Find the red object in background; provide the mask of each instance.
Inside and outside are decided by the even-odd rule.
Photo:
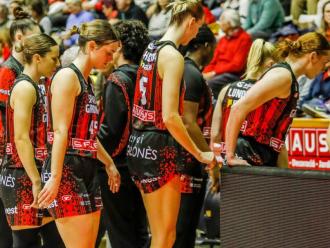
[[[330,154],[329,149],[326,142],[326,138],[327,128],[291,128],[288,135],[287,144],[289,156],[289,168],[303,169],[314,170],[330,170]]]
[[[211,71],[215,71],[217,75],[225,73],[232,73],[239,74],[243,72],[246,65],[247,58],[252,42],[250,35],[240,27],[233,35],[229,36],[223,36],[219,41],[214,52],[213,58],[209,65],[205,66],[204,73],[206,73]]]
[[[211,12],[207,7],[203,6],[203,10],[205,15],[205,23],[208,24],[214,23],[216,20],[212,13]]]
[[[7,60],[9,57],[11,53],[10,48],[8,45],[3,45],[2,49],[2,53],[3,61]]]
[[[107,18],[108,19],[113,19],[117,17],[118,15],[118,11],[114,8],[116,8],[115,4],[113,0],[99,0],[96,4],[94,8],[96,11],[103,12]]]

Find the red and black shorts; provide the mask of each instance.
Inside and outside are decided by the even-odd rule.
[[[26,172],[23,168],[13,168],[3,167],[0,176],[1,197],[4,204],[6,216],[9,224],[12,226],[39,226],[42,224],[42,220],[43,216],[49,216],[47,210],[43,210],[29,207],[33,202],[32,183]]]
[[[236,156],[247,161],[250,164],[254,166],[268,166],[275,167],[277,162],[278,157],[278,153],[275,151],[269,146],[260,143],[254,140],[253,137],[244,136],[239,136],[237,141],[236,150],[235,152]]]
[[[150,193],[158,189],[171,180],[175,176],[180,174],[180,170],[182,170],[184,161],[183,156],[183,149],[168,132],[154,131],[141,131],[133,130],[128,142],[127,153],[129,170],[133,180],[140,189],[145,193]]]
[[[100,186],[97,175],[97,168],[98,164],[95,159],[72,155],[65,155],[62,176],[57,196],[53,202],[48,208],[48,210],[54,219],[87,214],[100,210],[102,207],[102,203],[100,190]],[[51,173],[51,159],[48,157],[43,168],[42,177],[43,184],[45,184],[50,177]]]
[[[201,163],[191,154],[188,151],[184,150],[183,153],[184,153],[183,158],[183,166],[180,172],[181,174],[180,179],[181,189],[181,193],[194,193],[198,194],[202,188],[202,186],[204,182],[207,178],[207,173],[205,169],[206,165]]]

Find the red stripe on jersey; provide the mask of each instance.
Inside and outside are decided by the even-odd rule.
[[[47,107],[43,97],[45,97],[42,92],[34,82],[25,75],[20,75],[15,82],[15,85],[21,81],[28,81],[33,84],[36,90],[37,96],[37,101],[32,110],[31,123],[30,130],[29,134],[32,145],[34,149],[34,156],[40,166],[47,156],[46,140],[47,124],[46,126],[47,120],[46,116],[47,114]],[[6,166],[11,167],[20,168],[24,166],[19,158],[15,144],[14,137],[14,110],[10,107],[9,102],[7,102],[6,113],[7,122],[6,127],[6,142],[7,140],[5,162]]]
[[[75,72],[78,78],[79,82],[81,86],[81,90],[80,94],[76,97],[75,102],[72,120],[68,132],[68,137],[69,139],[66,154],[73,154],[78,155],[84,157],[88,157],[97,158],[97,149],[96,140],[98,129],[98,116],[99,112],[94,94],[92,87],[92,81],[86,82],[83,76],[77,67],[72,63],[69,67]],[[49,138],[48,143],[52,144],[53,134],[53,130],[52,123],[50,121],[48,131],[49,129]],[[51,101],[51,95],[49,91],[49,98]]]
[[[160,42],[154,41],[149,44],[142,57],[142,60],[138,69],[132,115],[132,123],[134,128],[140,130],[166,130],[166,128],[162,116],[162,87],[163,81],[158,73],[157,64],[159,51],[166,45],[170,45],[176,48],[174,44],[170,41]],[[184,84],[182,80],[181,88],[179,106],[179,114],[183,114],[184,88]]]

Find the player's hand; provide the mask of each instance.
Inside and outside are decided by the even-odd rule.
[[[42,182],[36,182],[38,183],[33,183],[32,185],[33,201],[31,205],[29,206],[32,208],[39,208],[38,202],[38,198],[39,194],[40,193],[42,188],[41,183]]]
[[[227,157],[227,162],[228,166],[251,166],[251,164],[250,164],[245,160],[234,157],[230,158]]]
[[[41,191],[38,196],[38,203],[39,207],[43,208],[47,208],[55,199],[58,193],[58,191],[60,183],[60,179],[56,179],[52,177],[50,177],[48,181],[46,183]]]
[[[195,158],[202,163],[206,164],[210,164],[214,159],[214,157],[215,157],[213,152],[200,152],[198,156]]]
[[[112,162],[111,164],[106,166],[105,168],[108,175],[108,184],[112,193],[116,193],[119,192],[121,182],[121,178],[119,173],[116,167]]]

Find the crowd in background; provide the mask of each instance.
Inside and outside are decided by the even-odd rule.
[[[292,1],[282,0],[203,0],[205,21],[216,35],[217,43],[213,59],[203,72],[204,77],[208,82],[216,99],[222,87],[227,84],[236,81],[241,77],[246,66],[246,60],[248,52],[253,40],[260,38],[273,43],[286,38],[295,40],[301,35],[310,31],[317,31],[323,34],[330,40],[330,1],[321,0],[317,1],[296,0]],[[11,48],[9,29],[10,24],[13,18],[13,9],[17,6],[22,6],[40,26],[45,33],[51,35],[60,44],[61,54],[67,49],[76,45],[77,35],[71,37],[68,30],[73,26],[96,19],[107,19],[113,24],[119,20],[136,19],[144,23],[151,39],[159,39],[165,32],[169,24],[171,12],[165,7],[173,0],[91,0],[87,1],[75,0],[62,1],[58,0],[2,0],[0,6],[0,29],[1,61],[5,61],[9,57]],[[330,95],[330,88],[328,70],[326,70],[315,79],[308,79],[304,76],[299,79],[300,89],[300,110],[305,102],[311,103],[319,111],[326,112],[330,111],[330,107],[327,101]]]

